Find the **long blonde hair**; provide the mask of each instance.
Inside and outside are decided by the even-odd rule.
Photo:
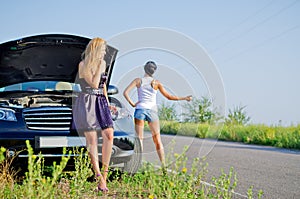
[[[106,42],[104,39],[97,37],[95,38],[93,38],[88,44],[85,50],[82,55],[84,62],[85,65],[84,70],[85,68],[84,73],[88,73],[95,70],[98,65],[102,63],[100,62],[103,61],[103,56],[102,58],[99,56],[102,56],[101,53],[103,46],[106,48]]]

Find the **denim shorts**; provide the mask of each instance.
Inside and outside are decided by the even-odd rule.
[[[134,118],[139,119],[137,120],[142,120],[150,122],[155,121],[157,121],[159,119],[156,111],[154,111],[150,109],[136,109],[134,113]]]

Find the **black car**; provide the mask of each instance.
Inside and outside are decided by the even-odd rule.
[[[72,123],[72,107],[76,98],[81,91],[80,85],[76,84],[77,68],[81,55],[90,39],[81,36],[62,34],[46,34],[26,37],[0,44],[0,146],[6,147],[8,156],[13,156],[18,153],[17,160],[23,160],[27,158],[25,141],[29,140],[36,154],[41,152],[44,158],[51,161],[57,158],[61,158],[63,148],[85,147],[85,138],[79,135]],[[112,96],[119,92],[115,86],[109,84],[118,50],[108,44],[105,58],[107,66],[106,71],[109,76],[107,84],[110,103],[116,106],[118,111],[112,113],[114,124],[114,142],[111,160],[111,167],[117,167],[131,173],[136,172],[141,162],[141,147],[139,139],[135,136],[132,116],[117,98]],[[102,138],[99,136],[99,158],[101,161],[101,148]]]

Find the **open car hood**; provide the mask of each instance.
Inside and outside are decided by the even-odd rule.
[[[53,80],[69,82],[75,82],[76,74],[77,76],[78,64],[81,59],[81,54],[90,40],[90,38],[72,35],[62,34],[47,34],[43,35],[39,35],[27,37],[0,44],[0,88],[10,85],[23,82],[45,80]],[[104,59],[105,59],[107,66],[106,70],[109,76],[107,84],[108,86],[113,67],[118,50],[113,47],[108,45],[106,54]]]

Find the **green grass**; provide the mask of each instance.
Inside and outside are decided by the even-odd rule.
[[[27,141],[28,154],[29,154],[27,171],[21,180],[19,179],[16,171],[11,167],[12,159],[5,158],[6,149],[1,146],[0,154],[0,198],[20,198],[25,199],[38,198],[63,198],[154,198],[235,198],[233,193],[237,185],[238,180],[233,168],[226,172],[222,171],[221,175],[210,179],[206,179],[208,165],[202,160],[195,158],[190,169],[186,167],[188,159],[185,155],[185,149],[180,155],[172,152],[167,154],[168,170],[157,167],[150,163],[143,163],[141,170],[134,175],[131,175],[114,171],[110,173],[110,180],[108,184],[110,190],[109,194],[105,196],[100,192],[96,192],[97,182],[93,181],[87,180],[93,176],[89,158],[85,152],[77,150],[66,152],[64,156],[59,163],[54,162],[51,167],[44,166],[44,159],[42,154],[34,155],[31,147]],[[242,126],[236,125],[227,125],[221,126],[205,124],[187,123],[182,123],[166,121],[161,121],[161,132],[167,134],[178,134],[188,136],[194,136],[200,138],[210,138],[254,144],[266,145],[294,149],[300,149],[300,125],[287,127],[277,126],[253,125]],[[78,155],[75,161],[75,167],[74,171],[66,172],[65,168],[72,152]],[[249,187],[247,193],[241,193],[251,198],[262,198],[262,191],[253,194],[252,188],[254,187]],[[204,183],[206,181],[212,182],[213,186],[209,186]]]
[[[254,144],[265,145],[283,148],[294,149],[300,149],[300,125],[296,126],[291,126],[287,127],[277,126],[255,125],[214,125],[195,123],[181,123],[173,121],[161,121],[161,133],[166,134],[174,134],[188,136],[194,136],[200,138],[209,138],[230,141],[242,142],[250,144]]]
[[[27,144],[29,157],[28,162],[28,170],[22,180],[15,179],[15,173],[9,167],[11,162],[4,158],[4,149],[0,155],[1,164],[0,183],[0,198],[20,198],[24,199],[35,198],[52,198],[59,199],[72,198],[72,199],[81,198],[148,198],[152,199],[157,198],[169,198],[173,199],[190,198],[234,198],[234,191],[237,185],[237,177],[232,167],[228,173],[222,172],[220,176],[211,179],[214,186],[208,186],[202,182],[207,181],[206,174],[208,166],[204,159],[195,158],[190,168],[186,167],[188,159],[185,154],[187,147],[179,154],[171,152],[167,155],[167,169],[156,166],[150,163],[143,163],[141,170],[134,175],[125,174],[127,173],[109,172],[110,180],[108,184],[110,190],[108,195],[95,191],[98,182],[93,181],[86,180],[93,176],[89,159],[87,155],[82,151],[75,150],[72,152],[65,152],[66,156],[64,156],[59,164],[53,163],[51,169],[44,167],[42,154],[35,156],[29,142]],[[71,172],[65,172],[64,168],[72,153],[79,155],[75,160],[75,170]],[[248,192],[244,194],[252,199],[254,194],[250,186]],[[261,199],[262,193],[261,191],[256,195]]]

